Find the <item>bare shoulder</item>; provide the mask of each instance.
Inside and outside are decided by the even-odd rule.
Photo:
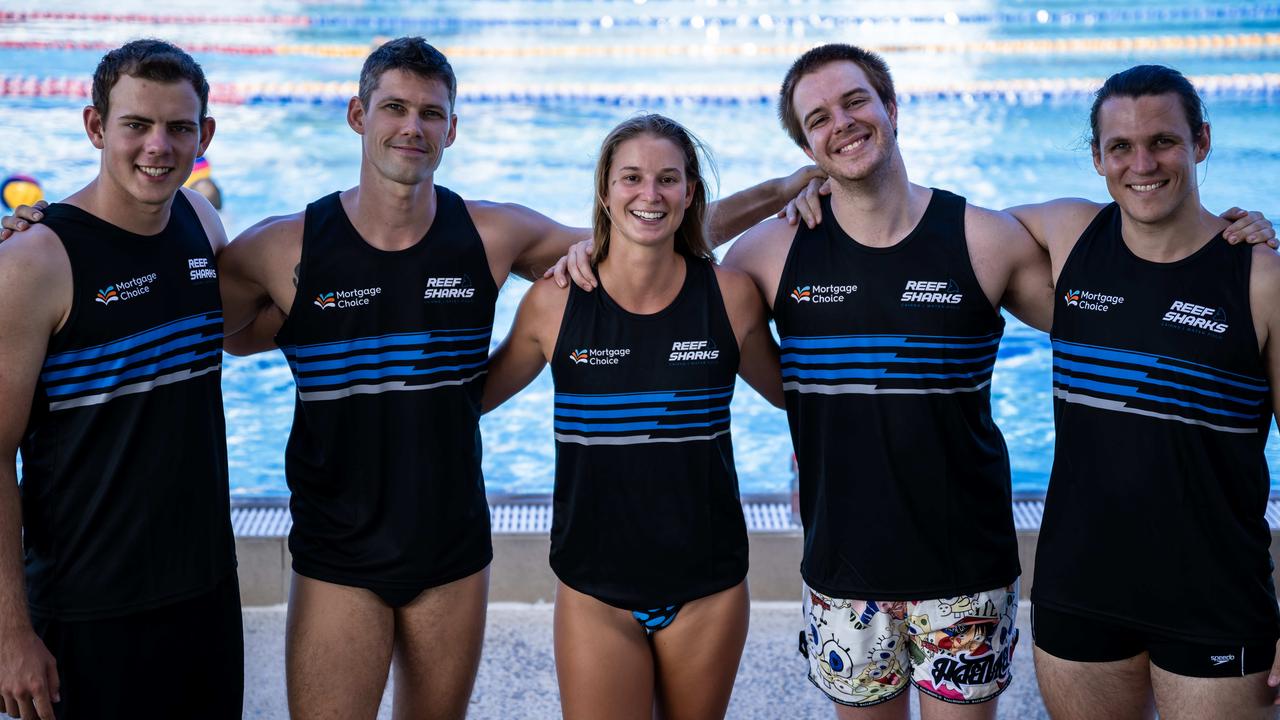
[[[570,292],[569,288],[561,288],[550,278],[535,281],[522,300],[512,331],[536,339],[549,356],[558,336]]]
[[[758,292],[754,283],[750,276],[741,270],[716,264],[714,268],[718,285],[727,304],[735,304],[744,300],[753,300],[758,297]]]
[[[300,213],[266,218],[245,230],[225,247],[218,257],[220,271],[231,278],[250,279],[264,287],[269,286],[272,278],[290,278],[301,261],[303,232],[306,214]]]
[[[771,265],[776,265],[775,271],[779,274],[798,231],[798,227],[789,224],[782,218],[772,218],[755,226],[734,241],[725,257],[725,264],[730,267],[742,269],[753,275]]]
[[[1010,212],[990,209],[979,206],[968,204],[966,208],[965,218],[966,230],[979,233],[983,236],[993,236],[1000,239],[1011,240],[1029,238],[1027,231]]]
[[[72,267],[66,251],[56,233],[45,225],[35,225],[0,244],[0,286],[4,287],[8,297],[23,300],[3,303],[8,309],[30,315],[33,310],[49,319],[69,312],[73,281]]]
[[[218,212],[202,194],[189,188],[184,187],[179,189],[192,206],[200,220],[215,255],[226,246],[228,241],[225,230]]]
[[[56,233],[46,225],[37,223],[24,232],[16,233],[8,240],[0,244],[0,277],[4,277],[4,287],[11,289],[17,284],[28,284],[36,288],[41,283],[61,277],[70,280],[72,271],[66,251]]]
[[[508,231],[532,224],[538,225],[554,222],[549,218],[528,207],[514,203],[479,200],[464,200],[468,212],[483,238],[486,234],[486,229]]]
[[[1264,243],[1251,246],[1252,253],[1250,279],[1251,292],[1262,293],[1254,296],[1274,301],[1280,299],[1280,255]]]
[[[1105,205],[1087,199],[1073,197],[1055,199],[1046,202],[1016,206],[1008,209],[1043,245],[1067,241],[1074,242]]]
[[[570,291],[569,287],[562,288],[550,278],[542,278],[533,283],[522,302],[522,312],[529,312],[536,313],[539,318],[553,316],[557,323],[566,306]]]
[[[260,259],[280,253],[285,254],[294,249],[300,254],[305,224],[305,212],[298,212],[293,214],[269,217],[249,227],[228,244],[226,253],[236,255],[248,255]]]

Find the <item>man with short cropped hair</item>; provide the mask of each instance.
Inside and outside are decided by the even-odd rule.
[[[277,308],[284,321],[229,338],[228,349],[239,353],[278,343],[294,371],[299,401],[285,457],[294,523],[290,538],[294,567],[286,651],[290,710],[295,717],[373,718],[390,668],[395,674],[395,714],[415,718],[461,718],[465,713],[480,658],[492,553],[478,429],[480,398],[498,290],[512,272],[536,279],[589,231],[565,227],[523,206],[466,200],[434,181],[436,170],[456,134],[456,79],[446,58],[421,38],[406,37],[387,42],[369,56],[362,69],[359,94],[348,102],[347,123],[363,140],[358,186],[319,199],[301,213],[264,220],[230,243],[220,262],[230,329],[239,329],[261,308]],[[709,233],[722,242],[782,205],[811,175],[802,170],[787,179],[762,184],[723,201]]]
[[[140,40],[107,53],[94,73],[93,104],[83,110],[86,133],[102,154],[98,174],[87,186],[45,210],[42,224],[0,245],[0,285],[7,291],[0,314],[0,445],[8,456],[0,465],[0,708],[13,717],[68,720],[157,717],[227,720],[240,717],[243,689],[241,616],[230,518],[221,392],[222,315],[214,257],[227,240],[215,212],[199,194],[180,187],[214,133],[214,120],[207,116],[208,85],[198,64],[185,52],[159,40]],[[13,459],[20,447],[24,465],[20,488]]]

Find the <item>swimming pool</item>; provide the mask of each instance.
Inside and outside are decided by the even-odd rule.
[[[139,36],[160,36],[191,48],[215,85],[217,135],[208,155],[225,198],[224,221],[233,235],[265,216],[296,211],[320,195],[355,184],[360,144],[342,120],[348,89],[319,83],[353,83],[374,37],[420,32],[449,54],[460,79],[459,136],[436,179],[467,197],[520,202],[572,225],[587,223],[595,147],[616,121],[645,108],[670,114],[701,135],[714,150],[724,194],[793,169],[805,160],[777,125],[770,100],[790,60],[811,44],[839,39],[883,50],[904,95],[900,140],[913,180],[958,191],[981,205],[1001,207],[1066,195],[1108,199],[1083,146],[1090,81],[1138,62],[1167,63],[1204,80],[1216,147],[1201,172],[1203,201],[1212,209],[1241,204],[1279,218],[1280,131],[1280,4],[1232,2],[943,2],[931,0],[882,4],[746,0],[665,1],[505,0],[430,3],[362,1],[221,2],[202,19],[156,13],[151,3],[126,0],[111,3],[65,2],[54,17],[31,2],[0,10],[0,110],[0,176],[16,171],[40,177],[51,197],[62,197],[93,177],[98,157],[83,136],[75,91],[40,79],[87,79],[105,48]],[[293,410],[293,381],[282,358],[277,354],[226,359],[224,381],[233,489],[243,495],[284,494],[283,449]],[[1046,337],[1010,318],[992,386],[994,411],[1010,448],[1016,491],[1043,491],[1052,457],[1051,356]],[[482,421],[489,492],[548,493],[552,477],[551,384],[546,372],[526,392]],[[732,406],[739,473],[746,492],[784,491],[789,483],[790,446],[785,417],[742,386]],[[500,296],[494,342],[500,340],[528,283],[513,279]],[[1274,437],[1267,451],[1274,477],[1280,469],[1280,443]],[[41,87],[54,96],[32,96]]]

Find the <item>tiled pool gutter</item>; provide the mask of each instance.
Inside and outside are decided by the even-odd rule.
[[[552,601],[556,581],[547,563],[552,506],[548,495],[518,496],[506,495],[489,497],[495,555],[491,572],[490,600],[513,602]],[[232,498],[232,520],[236,541],[242,598],[244,605],[273,605],[287,601],[290,561],[286,538],[292,523],[285,496],[261,498]],[[792,519],[789,496],[784,495],[747,495],[742,499],[750,540],[750,569],[748,578],[753,599],[791,601],[799,597],[799,565],[803,544],[799,527]],[[1036,496],[1014,497],[1013,509],[1024,579],[1022,593],[1029,591],[1044,500]],[[1265,513],[1272,531],[1271,552],[1276,565],[1280,567],[1280,497],[1272,497]],[[1275,578],[1280,586],[1280,571]]]

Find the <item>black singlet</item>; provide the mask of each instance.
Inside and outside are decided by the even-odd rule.
[[[1265,517],[1270,482],[1263,452],[1272,411],[1267,378],[1251,316],[1248,293],[1252,250],[1215,237],[1189,257],[1173,263],[1153,263],[1134,256],[1121,237],[1121,213],[1114,203],[1102,210],[1077,242],[1058,279],[1052,337],[1054,358],[1055,455],[1037,553],[1032,602],[1066,612],[1082,613],[1199,642],[1246,643],[1277,635],[1278,617],[1269,550],[1271,537]]]
[[[417,591],[464,577],[484,568],[492,558],[488,511],[481,469],[480,402],[497,292],[481,241],[461,197],[437,184],[437,212],[428,233],[412,247],[392,252],[376,249],[361,238],[347,217],[336,192],[313,203],[306,210],[302,257],[295,302],[277,338],[298,384],[294,421],[286,452],[286,471],[294,523],[289,542],[297,573],[328,582],[373,589]]]
[[[210,591],[235,568],[234,543],[230,521],[224,417],[221,394],[222,314],[212,249],[198,217],[181,191],[177,194],[165,230],[153,236],[135,235],[71,205],[56,203],[46,209],[44,224],[58,235],[70,261],[73,279],[72,309],[65,325],[50,340],[21,449],[23,462],[22,497],[26,574],[31,612],[38,616],[70,620],[104,618],[159,607]]]
[[[829,198],[823,201],[824,222],[815,229],[799,227],[786,262],[773,308],[782,345],[782,369],[790,426],[800,474],[800,500],[805,539],[802,573],[806,582],[821,593],[842,598],[900,600],[937,598],[1001,587],[1014,581],[1020,573],[1011,507],[1009,463],[1003,438],[991,417],[989,384],[1004,322],[988,301],[972,270],[964,229],[965,199],[936,188],[918,226],[900,242],[889,248],[870,248],[849,237],[835,220]]]
[[[730,588],[742,581],[747,572],[747,539],[734,465],[729,423],[739,351],[710,262],[690,259],[686,261],[686,280],[674,301],[658,314],[635,315],[616,305],[602,285],[590,294],[571,284],[551,367],[556,390],[554,423],[557,455],[550,565],[564,584],[614,606],[631,610],[678,604]]]

